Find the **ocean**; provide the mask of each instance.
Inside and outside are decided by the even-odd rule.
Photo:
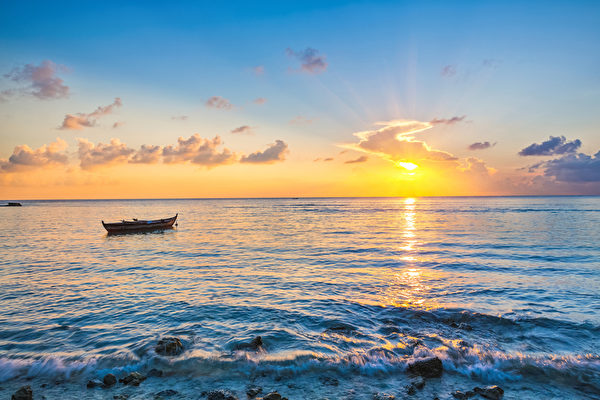
[[[454,399],[452,393],[498,384],[507,399],[600,399],[600,197],[474,197],[468,198],[344,198],[44,201],[23,201],[23,207],[0,207],[0,398],[8,399],[19,387],[30,385],[35,399],[109,399],[208,398],[212,390],[227,390],[238,399],[246,399],[248,387],[262,388],[262,395],[274,391],[289,399],[371,399],[391,394],[398,399]],[[133,218],[163,218],[179,213],[177,228],[171,230],[108,236],[101,223]],[[443,375],[424,379],[417,389],[409,364],[427,357],[439,357],[443,366]],[[87,382],[112,373],[119,379],[136,370],[146,376],[151,375],[138,386],[86,387]],[[155,346],[163,337],[178,337],[184,350],[174,357],[158,354]],[[262,346],[248,345],[260,335]]]

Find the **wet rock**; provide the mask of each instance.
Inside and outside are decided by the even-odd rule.
[[[99,387],[103,386],[103,382],[99,381],[101,380],[93,379],[95,380],[89,380],[86,385],[87,388],[92,388]]]
[[[394,395],[382,392],[380,392],[373,395],[373,400],[394,400],[395,398],[395,396]]]
[[[263,397],[263,400],[280,400],[285,399],[276,391],[269,393]]]
[[[117,383],[117,379],[115,375],[108,373],[110,374],[105,375],[103,379],[103,381],[104,385],[108,387],[112,386]]]
[[[20,388],[11,396],[11,400],[32,400],[33,398],[33,392],[30,386],[24,386]]]
[[[126,385],[137,386],[147,378],[143,375],[137,372],[131,372],[130,374],[119,380],[121,382]]]
[[[126,400],[130,397],[129,396],[128,394],[118,394],[120,395],[115,395],[114,394],[113,399],[118,400]]]
[[[437,377],[441,377],[443,370],[443,366],[441,360],[437,357],[433,357],[425,359],[416,361],[408,365],[408,371],[416,375],[428,378]]]
[[[408,395],[412,395],[416,394],[416,388],[412,385],[408,385],[407,388],[407,393]]]
[[[321,376],[320,375],[319,380],[323,385],[334,386],[338,386],[339,384],[339,380],[333,377],[327,376]]]
[[[456,391],[451,393],[451,395],[455,398],[459,400],[465,400],[475,396],[475,393],[472,391],[467,391],[466,393],[461,391]]]
[[[178,394],[180,394],[176,391],[171,389],[167,389],[157,393],[154,396],[155,400],[159,400],[164,398],[174,396]]]
[[[207,400],[238,400],[238,398],[232,393],[228,390],[214,390],[212,391],[204,392],[200,395],[207,397]]]
[[[417,389],[422,390],[425,385],[425,381],[422,377],[418,377],[410,384],[413,386]]]
[[[264,344],[261,336],[257,336],[254,338],[249,342],[240,343],[235,346],[235,350],[239,350],[256,351],[260,350],[263,346]]]
[[[147,373],[147,377],[161,377],[163,376],[163,372],[164,371],[153,368]]]
[[[167,356],[174,356],[178,355],[182,353],[184,349],[182,342],[178,338],[174,337],[165,337],[160,339],[157,344],[155,348],[156,353],[160,355]]]
[[[481,389],[483,388],[475,387],[473,390],[473,392],[478,394],[487,399],[492,400],[499,400],[503,397],[504,391],[503,389],[498,386],[494,385],[495,386],[489,386],[485,388]]]
[[[256,386],[251,386],[246,389],[246,391],[247,397],[251,399],[251,398],[255,398],[258,394],[262,393],[262,387]]]

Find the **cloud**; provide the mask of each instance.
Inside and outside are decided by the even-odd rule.
[[[484,161],[479,159],[475,157],[468,157],[465,162],[467,167],[459,168],[464,172],[473,174],[478,175],[488,176],[489,175],[493,175],[497,171],[493,168],[487,167]]]
[[[578,139],[568,142],[564,136],[556,137],[550,136],[549,140],[545,141],[540,144],[535,143],[521,150],[518,154],[521,156],[538,156],[559,155],[576,152],[581,145],[581,141]]]
[[[8,160],[4,160],[0,159],[0,171],[5,172],[11,172],[36,167],[43,167],[51,165],[63,165],[68,163],[68,157],[65,151],[68,146],[66,142],[60,138],[57,138],[56,141],[34,150],[26,145],[21,145],[14,148],[13,153]]]
[[[470,150],[473,151],[477,150],[481,150],[489,148],[495,146],[496,143],[491,144],[489,141],[484,141],[486,142],[477,142],[473,143],[467,147],[469,151]]]
[[[268,99],[260,97],[253,100],[253,103],[258,105],[262,105],[266,103]]]
[[[188,161],[197,164],[209,167],[220,165],[230,164],[236,161],[236,155],[226,148],[221,151],[217,150],[223,143],[220,137],[216,136],[212,139],[204,139],[199,134],[195,134],[186,139],[179,137],[177,145],[174,146],[170,145],[163,148],[163,162],[168,163],[186,162]]]
[[[251,127],[247,125],[243,125],[245,126],[241,126],[230,131],[233,134],[252,134],[252,127]]]
[[[247,156],[243,156],[240,160],[241,163],[267,164],[285,160],[285,154],[288,153],[288,145],[281,140],[276,140],[276,142],[263,151],[257,151]]]
[[[69,87],[65,85],[63,80],[56,75],[58,70],[66,71],[65,66],[60,66],[49,60],[44,60],[37,66],[29,64],[14,69],[5,75],[6,78],[18,83],[24,83],[28,85],[27,87],[12,91],[4,91],[2,95],[11,95],[17,92],[22,92],[27,93],[41,99],[54,99],[67,98],[69,95]]]
[[[135,151],[127,146],[118,139],[114,138],[107,144],[99,143],[96,145],[86,139],[80,138],[78,140],[78,152],[81,169],[92,169],[98,166],[109,165],[127,162],[129,158]]]
[[[447,119],[441,119],[435,118],[430,121],[431,124],[436,125],[440,124],[451,125],[462,121],[467,117],[464,115],[462,116],[455,116],[451,118]]]
[[[205,105],[210,108],[214,108],[226,110],[230,110],[234,107],[233,106],[228,100],[222,97],[218,96],[213,96],[206,101]]]
[[[122,106],[121,98],[116,98],[112,104],[105,106],[100,106],[94,111],[88,114],[82,113],[78,113],[74,115],[68,114],[65,117],[62,124],[58,129],[67,130],[82,130],[87,127],[92,127],[96,125],[97,119],[112,113],[114,109]],[[117,126],[113,126],[113,128]]]
[[[333,161],[334,159],[333,157],[321,158],[320,157],[315,159],[314,158],[313,162],[321,162],[319,161],[328,162]]]
[[[368,157],[363,155],[355,159],[346,161],[343,163],[347,164],[362,163],[368,161]]]
[[[161,158],[163,150],[161,146],[155,145],[142,145],[139,150],[135,152],[129,161],[129,163],[148,164],[153,164],[159,162]]]
[[[255,75],[263,75],[265,71],[265,70],[264,66],[260,65],[258,66],[256,66],[252,69]]]
[[[306,117],[299,115],[290,120],[289,123],[293,125],[301,125],[310,124],[314,121],[311,119],[309,119]]]
[[[112,125],[113,130],[114,129],[116,129],[126,124],[124,123],[126,122],[118,121],[116,122]]]
[[[173,120],[177,120],[184,121],[188,119],[188,116],[186,115],[181,115],[179,116],[172,116],[171,119]]]
[[[297,52],[289,48],[285,49],[288,56],[296,58],[301,63],[300,70],[310,74],[318,74],[324,72],[327,68],[328,64],[326,61],[326,55],[319,55],[319,51],[312,48],[308,47],[305,49]]]
[[[547,161],[536,166],[544,168],[544,175],[548,177],[554,177],[556,181],[574,183],[579,183],[600,182],[600,150],[592,156],[581,153],[577,154],[571,154],[552,160]]]
[[[446,65],[442,67],[441,71],[441,75],[444,77],[452,77],[456,75],[457,74],[457,70],[456,65]]]
[[[422,160],[439,162],[454,161],[458,160],[452,154],[442,151],[432,149],[425,142],[414,139],[414,134],[427,130],[434,126],[429,122],[411,121],[390,121],[390,122],[377,123],[384,126],[380,129],[354,133],[360,139],[359,143],[346,146],[352,149],[361,151],[376,155],[393,162],[405,161],[414,162]]]

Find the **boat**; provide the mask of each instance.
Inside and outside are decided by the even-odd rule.
[[[115,223],[106,223],[102,220],[102,224],[109,234],[118,233],[123,233],[144,231],[166,229],[172,228],[176,221],[178,215],[177,213],[174,217],[154,220],[143,220],[133,219],[129,221],[125,220]]]
[[[18,207],[22,206],[22,204],[17,202],[8,202],[8,204],[2,205],[0,206],[11,207]]]

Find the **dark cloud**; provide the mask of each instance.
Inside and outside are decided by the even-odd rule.
[[[247,156],[243,156],[240,160],[241,163],[248,163],[265,164],[272,163],[285,160],[285,154],[288,153],[288,145],[281,140],[276,140],[276,142],[263,151],[257,151]]]
[[[88,114],[82,113],[78,113],[74,115],[68,114],[65,117],[62,124],[58,129],[67,130],[82,130],[87,127],[92,127],[96,125],[97,119],[104,116],[112,113],[114,109],[122,106],[121,98],[116,98],[112,104],[105,106],[100,106],[94,111]],[[119,127],[116,123],[112,128]]]
[[[451,118],[446,119],[442,119],[434,118],[434,119],[429,122],[434,125],[442,124],[451,125],[462,121],[467,117],[464,115],[462,116],[455,116]]]
[[[355,159],[346,161],[343,163],[347,164],[360,163],[368,161],[368,157],[363,155]]]
[[[252,127],[251,127],[247,125],[243,125],[245,126],[241,126],[230,131],[233,134],[252,134]]]
[[[162,155],[162,147],[157,145],[142,145],[139,150],[135,152],[129,161],[129,163],[150,164],[158,163]]]
[[[540,144],[535,143],[521,150],[518,154],[521,156],[537,156],[560,155],[576,152],[581,145],[581,141],[578,139],[568,142],[564,136],[556,137],[550,136],[549,140],[545,141]]]
[[[213,96],[206,101],[205,105],[210,108],[214,108],[226,110],[230,110],[234,107],[233,106],[228,100],[220,96]]]
[[[456,66],[454,65],[445,65],[441,70],[441,75],[445,77],[452,77],[456,75],[457,71]]]
[[[328,64],[326,61],[326,55],[320,55],[318,50],[308,47],[305,49],[297,52],[289,48],[285,49],[288,56],[293,57],[299,60],[301,65],[300,70],[307,73],[314,74],[318,74],[324,72],[327,68]]]
[[[94,167],[122,163],[127,162],[129,158],[135,151],[127,146],[118,139],[114,138],[107,144],[99,143],[96,145],[86,139],[79,138],[78,141],[78,152],[81,169],[93,169]]]
[[[262,105],[266,103],[268,99],[260,97],[253,100],[253,103],[258,105]]]
[[[8,160],[0,160],[0,172],[12,172],[35,167],[43,167],[53,165],[67,164],[68,158],[65,151],[68,146],[64,140],[57,138],[55,142],[42,146],[35,150],[26,145],[21,145],[14,148],[13,153]]]
[[[548,177],[553,177],[560,182],[579,183],[600,182],[600,151],[592,156],[581,153],[579,154],[570,154],[557,159],[547,161],[534,167],[540,167],[545,168],[544,175]]]
[[[474,151],[477,150],[481,150],[489,148],[495,146],[496,143],[493,143],[493,144],[487,141],[483,142],[476,142],[468,146],[468,150]]]
[[[223,143],[220,137],[216,136],[212,139],[208,139],[202,138],[199,134],[195,134],[186,139],[179,137],[177,145],[174,146],[170,145],[163,148],[163,162],[167,163],[190,162],[208,167],[212,167],[220,165],[230,164],[236,161],[236,155],[226,148],[222,150],[218,149]]]
[[[65,71],[67,69],[63,66],[60,66],[49,60],[45,60],[38,66],[28,64],[14,69],[4,76],[14,82],[27,84],[29,86],[16,90],[3,91],[3,95],[11,95],[18,92],[27,93],[32,95],[40,99],[54,99],[65,98],[69,96],[69,87],[65,85],[63,80],[56,75],[59,70]]]

